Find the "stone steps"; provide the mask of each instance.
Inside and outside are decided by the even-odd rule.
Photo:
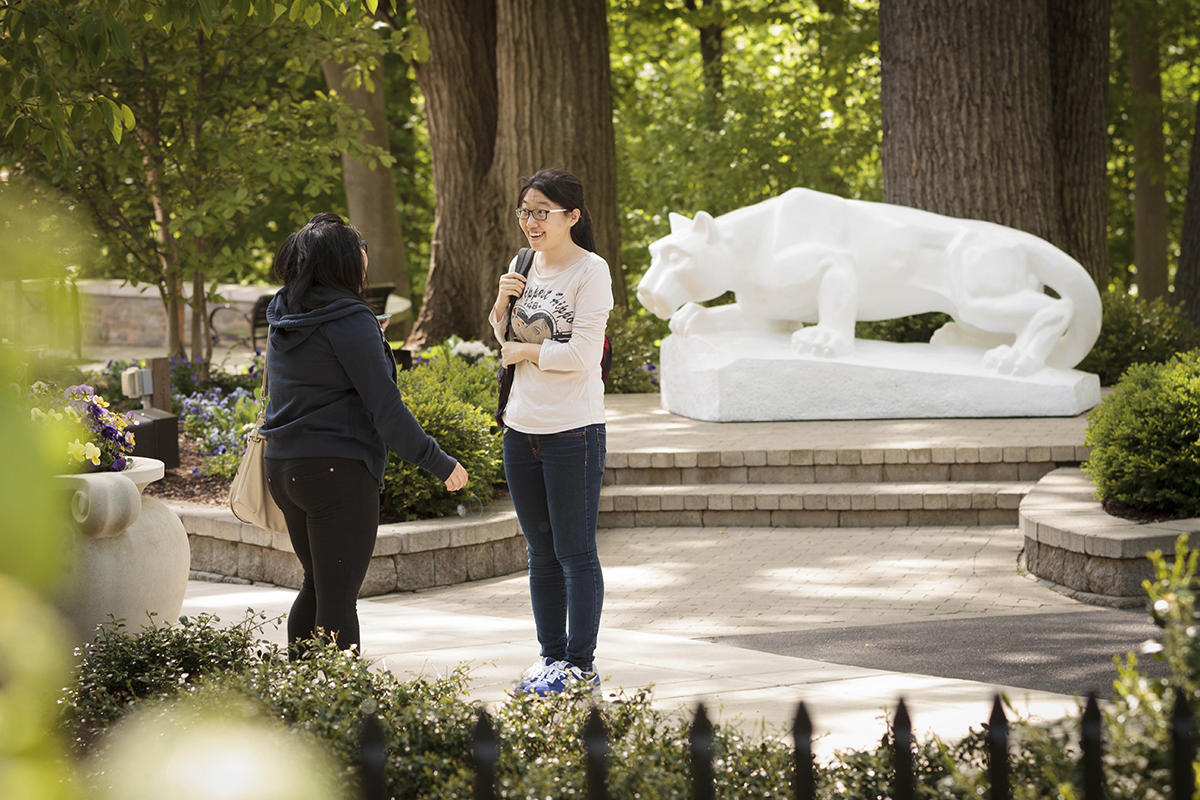
[[[600,500],[600,527],[895,527],[925,525],[1016,525],[1020,501],[1032,488],[1035,481],[950,481],[946,482],[846,482],[734,483],[662,485],[611,485],[603,488]]]
[[[705,526],[742,527],[837,527],[941,525],[1017,525],[1020,501],[1041,477],[1062,466],[1075,466],[1087,457],[1088,448],[1053,440],[1041,444],[999,445],[905,446],[894,444],[886,446],[862,446],[862,442],[840,447],[749,449],[733,438],[725,450],[609,450],[600,505],[600,527],[682,527]],[[999,436],[979,441],[1004,442]]]
[[[1056,446],[865,448],[696,451],[680,452],[608,452],[604,484],[614,486],[742,484],[855,483],[994,481],[1032,482],[1059,466],[1079,464],[1086,456],[1088,448],[1069,445]]]

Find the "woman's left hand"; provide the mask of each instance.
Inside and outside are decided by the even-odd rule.
[[[509,366],[524,361],[530,361],[537,365],[540,354],[541,344],[508,341],[501,344],[501,362],[503,366]]]

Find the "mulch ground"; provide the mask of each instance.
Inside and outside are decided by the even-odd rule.
[[[181,434],[179,438],[179,449],[180,463],[178,467],[165,469],[164,478],[149,485],[145,490],[145,494],[165,499],[184,501],[220,506],[227,504],[230,479],[211,476],[203,476],[199,474],[202,461],[200,452],[195,441]]]

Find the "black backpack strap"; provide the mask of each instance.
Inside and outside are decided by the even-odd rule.
[[[518,253],[516,259],[516,267],[515,272],[523,277],[527,276],[530,270],[534,256],[534,251],[530,248],[521,248]],[[511,297],[507,313],[507,324],[505,336],[506,341],[511,339],[511,318],[517,297]]]

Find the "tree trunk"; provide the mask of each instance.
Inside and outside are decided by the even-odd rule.
[[[964,3],[954,0],[882,0],[879,10],[883,139],[882,160],[885,201],[958,217],[987,220],[1031,232],[1066,250],[1069,246],[1059,204],[1060,171],[1051,133],[1053,128],[1046,0],[998,0]]]
[[[704,20],[696,26],[699,33],[699,45],[701,57],[702,71],[706,86],[714,105],[723,93],[723,39],[724,27],[723,23]],[[719,19],[722,11],[721,0],[708,0],[703,7],[712,9]],[[697,12],[697,0],[685,0],[685,6],[689,12]]]
[[[1108,121],[1107,94],[1108,85],[1111,0],[1049,0],[1050,75],[1052,96],[1053,134],[1061,176],[1060,201],[1067,245],[1064,249],[1086,268],[1103,292],[1108,285],[1108,186],[1107,169],[1108,147],[1107,127]]]
[[[1133,131],[1134,175],[1134,262],[1139,296],[1149,300],[1167,294],[1167,205],[1166,200],[1162,97],[1159,52],[1159,36],[1154,3],[1134,2],[1127,19],[1126,34],[1131,101],[1130,120]]]
[[[191,301],[192,317],[190,329],[190,347],[193,362],[197,362],[198,378],[202,381],[207,380],[211,366],[212,350],[212,343],[208,328],[207,311],[207,300],[205,276],[202,269],[196,267],[192,274],[192,296]],[[198,254],[203,252],[203,244],[198,242],[195,249]]]
[[[1175,300],[1181,304],[1184,314],[1200,329],[1200,100],[1196,105],[1196,117],[1191,150],[1180,246],[1180,253],[1175,282]]]
[[[158,189],[158,168],[152,165],[147,168],[147,183],[151,190],[151,201],[156,225],[155,234],[158,244],[159,269],[158,284],[166,315],[167,326],[166,347],[168,357],[187,359],[182,340],[184,321],[184,301],[182,273],[169,229],[169,221],[163,208]]]
[[[417,21],[430,37],[431,58],[416,65],[416,76],[426,102],[436,200],[434,235],[429,276],[420,314],[410,343],[417,347],[453,334],[490,341],[493,334],[485,319],[495,297],[497,279],[524,240],[512,215],[520,179],[543,167],[560,167],[574,172],[584,183],[599,251],[613,270],[613,291],[618,304],[626,303],[620,264],[615,147],[612,125],[606,11],[604,0],[568,0],[531,7],[520,0],[414,0]]]
[[[410,343],[414,348],[442,340],[453,334],[489,342],[494,339],[486,318],[495,297],[497,280],[518,244],[515,225],[508,225],[510,200],[492,187],[489,175],[493,163],[497,116],[496,58],[496,10],[494,0],[414,0],[417,20],[429,36],[431,57],[415,66],[417,81],[425,97],[436,202],[430,269],[421,309]]]
[[[361,231],[369,246],[369,280],[373,283],[394,283],[394,294],[410,300],[412,295],[392,169],[377,163],[373,165],[343,153],[344,182],[350,221]],[[375,63],[369,72],[375,91],[368,91],[365,86],[350,87],[343,84],[351,65],[325,59],[322,68],[328,88],[341,94],[350,106],[364,114],[371,127],[360,133],[360,142],[388,151],[386,109],[385,76]],[[413,315],[411,309],[392,317],[388,330],[388,338],[403,340],[411,330]]]
[[[615,146],[613,127],[606,7],[604,0],[563,0],[537,5],[519,0],[499,0],[497,20],[497,64],[499,111],[493,181],[505,195],[507,216],[513,206],[519,181],[543,167],[565,168],[580,178],[591,215],[598,253],[608,261],[611,269],[614,299],[619,308],[627,305],[620,255]],[[507,222],[515,240],[519,240],[516,222]]]

